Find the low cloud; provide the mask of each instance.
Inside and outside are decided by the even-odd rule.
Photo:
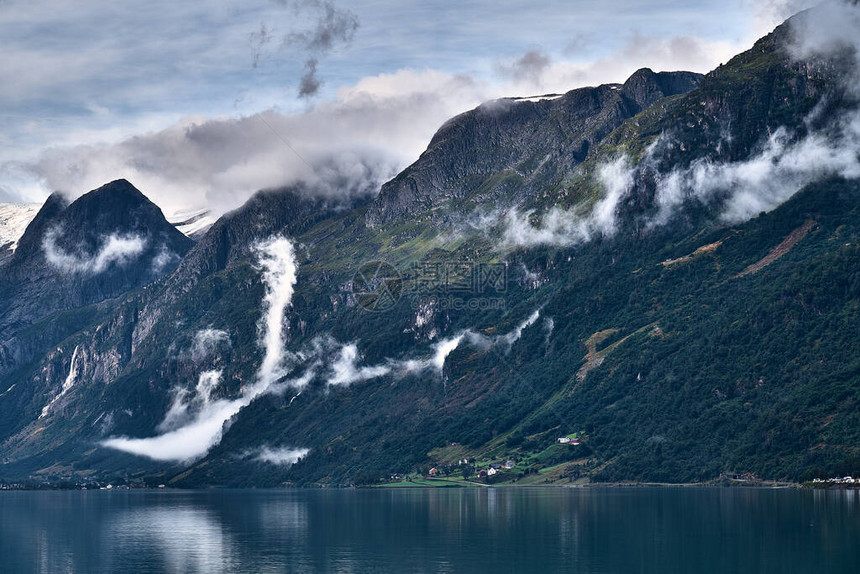
[[[230,420],[245,406],[251,402],[246,399],[228,400],[224,399],[212,400],[212,393],[221,380],[222,371],[208,371],[201,374],[193,393],[181,388],[175,391],[172,403],[158,429],[162,434],[149,438],[133,438],[123,437],[111,438],[103,441],[102,446],[161,461],[187,462],[195,460],[205,455],[211,448],[219,443]]]
[[[822,118],[820,105],[814,109],[806,119],[808,132],[800,137],[785,128],[776,129],[762,145],[760,151],[746,160],[728,163],[716,162],[707,157],[696,161],[688,168],[657,175],[656,201],[659,212],[650,225],[664,225],[685,202],[693,200],[709,205],[719,200],[720,217],[727,223],[737,223],[779,206],[808,184],[833,175],[853,180],[860,177],[860,112],[856,108],[841,111],[831,118]],[[845,89],[860,97],[860,34],[860,5],[842,0],[830,0],[792,19],[793,42],[788,47],[797,62],[818,58],[839,58],[849,66],[842,70],[841,80]],[[654,144],[645,159],[645,163],[653,160],[661,146]]]
[[[466,330],[433,345],[431,356],[420,359],[386,359],[380,364],[368,366],[359,365],[361,359],[356,343],[340,344],[330,337],[320,337],[313,341],[309,350],[298,353],[293,357],[306,364],[302,375],[287,379],[281,374],[287,370],[259,370],[257,382],[243,390],[240,397],[232,400],[214,398],[222,381],[222,370],[211,370],[202,372],[193,391],[183,388],[174,389],[172,400],[164,419],[157,429],[162,434],[149,438],[114,437],[101,442],[103,446],[161,461],[189,462],[205,456],[221,439],[234,417],[245,407],[262,395],[282,393],[288,389],[298,390],[290,403],[300,396],[306,386],[317,377],[320,367],[328,362],[325,384],[329,387],[345,386],[389,375],[400,377],[431,370],[441,376],[448,356],[463,343],[467,342],[485,352],[497,346],[506,353],[522,335],[523,331],[536,323],[540,316],[538,309],[508,333],[492,337]],[[308,453],[306,449],[270,449],[268,462],[275,464],[291,464]],[[276,264],[282,271],[268,276],[269,285],[284,285],[285,270],[289,262]],[[273,361],[270,365],[281,365],[281,361]],[[274,330],[278,325],[266,322]],[[275,372],[281,379],[275,382]],[[278,300],[275,304],[289,305]],[[294,365],[292,371],[301,370]],[[208,334],[203,339],[212,339]],[[270,305],[268,313],[273,313]]]
[[[464,343],[468,344],[483,352],[496,348],[507,354],[516,342],[520,339],[524,331],[533,325],[539,319],[541,311],[537,309],[528,317],[513,328],[510,332],[495,336],[488,336],[469,329],[460,332],[450,337],[440,340],[432,346],[433,353],[429,358],[396,361],[392,363],[403,373],[408,373],[426,370],[432,370],[441,376],[444,372],[444,368],[450,354],[456,350]]]
[[[161,461],[189,462],[205,456],[211,448],[220,443],[223,433],[237,414],[260,396],[282,391],[289,382],[274,384],[288,373],[283,337],[285,310],[290,306],[296,280],[296,264],[293,246],[286,238],[276,236],[257,245],[258,263],[265,289],[263,304],[263,317],[260,324],[260,343],[265,354],[254,383],[242,389],[237,399],[216,399],[212,397],[221,382],[222,370],[212,370],[201,373],[193,392],[183,388],[174,389],[173,399],[164,419],[157,429],[163,434],[148,438],[115,437],[102,441],[103,446]],[[195,344],[199,341],[204,350],[223,340],[222,332],[203,330],[195,335]]]
[[[256,245],[256,249],[265,290],[263,302],[264,314],[259,324],[260,342],[264,350],[264,358],[256,376],[260,384],[267,387],[285,375],[284,362],[288,356],[285,351],[284,334],[284,323],[286,310],[291,303],[297,278],[297,268],[294,249],[292,243],[284,237],[277,236]]]
[[[545,337],[544,344],[548,345],[551,337],[553,333],[555,326],[555,320],[551,317],[547,317],[544,322]]]
[[[860,55],[860,6],[852,0],[825,0],[824,2],[800,16],[792,20],[793,42],[790,47],[791,52],[795,59],[801,61],[818,57],[828,58],[841,55],[846,55],[853,59],[854,66],[851,74],[843,79],[856,93],[860,85],[857,66]]]
[[[778,207],[808,184],[832,176],[854,179],[860,177],[860,114],[850,113],[838,117],[827,129],[798,138],[783,128],[777,129],[764,143],[758,153],[746,160],[734,162],[719,162],[707,157],[694,161],[689,167],[663,172],[656,171],[663,145],[652,145],[638,165],[629,168],[627,159],[622,158],[600,168],[598,178],[604,190],[603,198],[595,203],[592,210],[551,208],[538,218],[533,211],[510,211],[501,218],[502,230],[504,247],[569,246],[585,243],[597,237],[612,237],[618,230],[618,208],[633,190],[635,177],[643,169],[650,169],[655,183],[654,212],[642,221],[646,230],[670,224],[673,218],[691,201],[711,208],[720,220],[728,224],[736,224]],[[663,136],[656,144],[671,140],[671,136]],[[484,230],[492,232],[493,225],[485,225]]]
[[[651,225],[665,225],[685,202],[692,199],[708,205],[723,193],[728,193],[727,199],[723,200],[720,217],[727,223],[742,222],[764,211],[769,211],[782,204],[809,183],[834,175],[852,179],[860,176],[860,158],[857,151],[860,147],[860,123],[853,121],[840,128],[838,134],[813,134],[793,143],[786,129],[778,129],[768,140],[761,153],[745,161],[729,163],[717,163],[706,159],[696,162],[688,169],[676,171],[659,177],[656,200],[659,211]]]
[[[195,334],[192,343],[190,352],[191,358],[194,362],[200,362],[214,355],[219,348],[230,345],[230,338],[228,333],[222,330],[211,328],[198,330]]]
[[[533,210],[527,211],[511,210],[498,220],[484,225],[484,231],[501,223],[503,240],[502,246],[506,248],[519,247],[534,247],[544,245],[569,246],[586,242],[598,236],[613,236],[617,231],[617,213],[619,204],[632,188],[634,171],[629,165],[627,158],[623,156],[598,167],[597,178],[604,191],[604,195],[589,210],[581,207],[567,210],[555,206],[537,218]]]
[[[155,256],[152,261],[151,267],[154,274],[160,274],[165,268],[178,262],[181,258],[179,255],[169,249],[165,244],[161,248]]]
[[[540,316],[540,310],[536,310],[509,332],[498,336],[487,336],[469,329],[461,331],[432,345],[429,355],[419,358],[386,358],[374,365],[361,365],[361,357],[356,343],[340,344],[330,337],[321,337],[315,340],[312,352],[303,354],[306,360],[310,357],[315,357],[317,362],[314,367],[327,362],[329,366],[325,381],[326,386],[345,386],[389,375],[397,378],[429,371],[439,376],[443,374],[448,356],[463,344],[468,344],[484,352],[496,348],[506,354],[521,337],[524,330],[535,324]]]
[[[503,60],[496,63],[495,70],[506,82],[507,95],[533,95],[545,93],[564,93],[576,87],[616,83],[622,83],[639,68],[648,67],[656,71],[669,71],[684,70],[698,72],[707,72],[727,61],[739,51],[746,48],[745,44],[719,41],[709,41],[693,36],[655,37],[632,34],[618,50],[602,57],[585,60],[554,60],[542,51],[530,50],[512,60]],[[577,52],[583,52],[582,47],[577,47]]]
[[[97,274],[101,273],[112,266],[124,266],[137,259],[145,249],[148,240],[140,236],[113,234],[104,237],[98,250],[92,254],[67,252],[57,244],[59,231],[55,229],[47,232],[43,239],[42,247],[48,264],[57,269],[66,273]]]
[[[736,224],[779,206],[808,184],[832,176],[855,179],[860,177],[860,110],[847,109],[830,118],[822,118],[820,105],[806,119],[807,132],[800,135],[783,128],[776,129],[760,146],[758,151],[747,159],[733,162],[721,162],[709,157],[697,159],[690,166],[663,172],[658,171],[663,151],[674,144],[672,134],[664,134],[651,145],[636,166],[623,157],[598,167],[598,180],[604,191],[603,197],[588,211],[551,208],[539,217],[532,211],[512,211],[482,224],[482,229],[495,229],[501,222],[504,245],[508,247],[532,247],[542,245],[568,246],[583,243],[600,236],[612,236],[618,229],[618,208],[633,190],[638,174],[648,169],[655,185],[654,205],[656,212],[643,221],[646,229],[670,224],[674,216],[691,201],[713,209],[718,218],[728,224]],[[843,87],[860,97],[860,36],[856,32],[860,27],[860,6],[840,0],[828,2],[792,20],[794,35],[789,50],[798,61],[821,57],[847,59],[849,65],[842,73]]]
[[[205,371],[199,375],[198,382],[193,392],[179,386],[172,390],[172,400],[164,419],[156,429],[162,432],[173,431],[190,423],[192,416],[199,418],[206,418],[200,416],[202,412],[209,410],[213,403],[212,395],[221,382],[223,371],[219,370]]]
[[[391,367],[384,365],[357,367],[357,362],[359,358],[357,346],[354,344],[348,344],[343,346],[337,359],[331,366],[331,372],[326,385],[335,386],[342,386],[364,381],[386,375],[391,372]]]
[[[103,446],[159,461],[191,462],[203,456],[214,446],[219,443],[227,424],[245,405],[238,401],[224,401],[216,402],[189,423],[175,430],[150,438],[141,439],[122,437],[108,439],[102,442]]]
[[[382,184],[417,158],[441,124],[454,115],[479,104],[487,94],[469,77],[433,72],[402,71],[368,78],[340,91],[336,100],[303,112],[288,114],[273,110],[238,118],[188,117],[164,129],[135,136],[116,143],[51,148],[32,161],[15,164],[16,177],[36,178],[46,190],[62,190],[72,199],[122,176],[130,180],[168,214],[206,208],[214,218],[243,204],[256,190],[277,188],[300,183],[314,193],[344,200],[377,193]],[[7,163],[0,171],[11,169]]]
[[[308,449],[297,449],[284,447],[280,448],[275,448],[264,446],[257,451],[254,458],[257,460],[280,466],[289,466],[297,462],[306,456],[311,451]]]
[[[500,341],[506,348],[508,350],[520,339],[524,330],[536,323],[540,316],[540,310],[538,309],[533,312],[528,318],[518,325],[510,332],[502,336]]]

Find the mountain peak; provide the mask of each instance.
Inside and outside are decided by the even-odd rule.
[[[85,194],[70,203],[66,195],[60,192],[54,192],[48,198],[21,238],[13,262],[29,259],[41,253],[46,232],[50,230],[60,233],[67,244],[95,248],[102,238],[112,234],[147,235],[153,232],[171,237],[170,244],[175,243],[178,247],[185,242],[175,232],[175,228],[166,221],[160,208],[126,179],[118,179]]]
[[[162,211],[139,190],[126,179],[118,179],[85,194],[73,202],[69,207],[73,211],[82,210],[85,217],[89,215],[117,217],[133,214],[134,210],[143,210],[151,217],[163,216]]]
[[[142,201],[149,201],[144,194],[126,179],[122,178],[110,182],[90,192],[85,195],[91,195],[97,197],[103,197],[109,195],[123,195],[129,198],[133,198]]]
[[[166,220],[161,210],[127,180],[121,179],[107,184],[80,197],[70,203],[64,195],[54,192],[47,200],[21,237],[18,248],[0,280],[0,294],[26,293],[30,296],[20,298],[14,312],[5,308],[5,320],[11,324],[29,323],[56,311],[84,306],[117,296],[153,281],[175,268],[193,243]],[[0,304],[0,316],[4,311],[4,306]]]
[[[689,92],[698,86],[704,76],[696,73],[683,71],[669,72],[655,72],[649,68],[641,68],[632,74],[622,86],[622,93],[635,102],[643,110],[662,98],[668,97]]]

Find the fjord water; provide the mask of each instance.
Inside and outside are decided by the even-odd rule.
[[[860,494],[856,491],[813,491],[728,488],[699,488],[475,489],[200,491],[98,491],[0,492],[0,571],[89,573],[222,572],[429,572],[728,573],[732,572],[819,573],[860,571]]]

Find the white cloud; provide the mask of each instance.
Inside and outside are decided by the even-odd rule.
[[[527,58],[530,52],[525,53],[526,62],[518,60],[512,64],[502,62],[501,67],[512,80],[502,85],[507,91],[505,95],[529,95],[547,93],[563,93],[577,87],[616,83],[622,83],[639,68],[646,67],[659,71],[676,71],[680,70],[704,73],[727,61],[741,50],[748,48],[747,42],[710,41],[691,36],[650,37],[636,33],[629,37],[621,48],[599,58],[583,61],[545,61],[534,56]],[[510,71],[513,64],[514,73]]]
[[[262,278],[266,288],[263,305],[260,342],[264,350],[264,357],[255,383],[243,389],[238,399],[212,399],[212,393],[220,383],[222,374],[220,370],[202,372],[193,394],[184,389],[174,390],[174,399],[158,431],[168,431],[154,437],[144,438],[115,437],[102,441],[103,446],[156,460],[186,462],[195,460],[207,454],[212,447],[220,443],[224,430],[241,410],[262,395],[282,391],[284,385],[274,385],[285,373],[284,360],[283,322],[285,310],[290,305],[295,284],[297,267],[293,246],[287,239],[277,236],[258,245],[257,250]],[[202,341],[216,341],[222,338],[218,332],[197,332]]]
[[[501,340],[508,349],[521,338],[523,331],[537,322],[540,316],[540,309],[537,309],[527,318],[510,332],[502,336]]]
[[[598,170],[598,180],[605,190],[605,195],[595,204],[591,219],[596,230],[606,236],[611,236],[616,232],[617,224],[616,218],[618,206],[621,200],[629,191],[633,184],[633,172],[630,168],[626,157],[621,157],[612,162],[600,166]]]
[[[514,327],[510,332],[492,337],[487,336],[469,329],[460,332],[450,337],[441,340],[432,346],[433,353],[430,357],[422,360],[412,359],[408,360],[388,361],[394,372],[401,374],[419,372],[425,370],[431,370],[440,375],[444,372],[444,368],[448,357],[465,342],[485,353],[495,347],[500,347],[503,353],[509,352],[514,344],[521,338],[523,332],[539,319],[541,310],[537,309],[528,317]]]
[[[651,225],[665,225],[685,201],[692,199],[708,204],[719,194],[728,193],[720,216],[728,223],[742,222],[764,211],[769,211],[785,202],[806,185],[829,176],[838,176],[849,179],[860,178],[860,112],[853,110],[844,111],[829,120],[826,126],[814,129],[815,120],[819,120],[820,107],[816,107],[806,122],[810,132],[799,139],[783,127],[775,130],[763,144],[760,152],[743,161],[723,163],[706,158],[694,162],[689,168],[658,175],[656,199],[659,212]],[[860,49],[860,6],[849,4],[842,0],[830,0],[793,20],[793,42],[789,47],[794,57],[800,61],[812,58],[848,54],[854,59],[852,67],[843,71],[842,80],[848,89],[860,95],[860,64],[857,60]],[[660,147],[655,144],[649,151],[649,156],[657,154]],[[645,162],[654,158],[646,156]]]
[[[860,177],[860,111],[844,111],[822,128],[812,128],[821,108],[815,108],[806,122],[811,132],[800,138],[784,128],[777,129],[762,143],[761,150],[745,160],[733,162],[718,162],[708,157],[694,161],[689,167],[656,174],[656,215],[646,223],[650,228],[666,225],[685,203],[692,200],[715,207],[723,221],[734,224],[745,221],[761,212],[776,208],[809,183],[834,175],[852,179]],[[632,167],[624,156],[599,167],[598,178],[605,192],[589,213],[551,208],[534,224],[534,212],[509,211],[504,221],[504,246],[571,245],[588,241],[597,235],[610,236],[617,231],[617,207],[633,188],[635,174],[644,167],[654,168],[671,135],[664,135],[652,144],[638,165]],[[838,53],[852,55],[855,60],[853,67],[845,71],[842,79],[850,90],[860,94],[860,64],[856,61],[860,48],[860,7],[834,0],[812,10],[794,20],[794,43],[789,47],[795,58],[831,57]],[[769,9],[779,11],[781,7],[774,5]]]
[[[772,31],[774,27],[793,15],[799,12],[820,4],[822,0],[742,0],[742,4],[746,4],[752,15],[753,32],[756,38],[764,35]]]
[[[286,356],[284,346],[284,326],[285,312],[291,301],[297,279],[297,268],[293,246],[285,237],[274,237],[257,245],[260,266],[266,290],[263,302],[264,314],[260,324],[261,341],[265,354],[258,372],[258,380],[263,386],[268,386],[284,375],[283,364]]]
[[[207,206],[216,216],[243,203],[255,190],[305,182],[333,194],[370,193],[419,156],[438,127],[453,116],[492,98],[566,91],[587,85],[623,81],[635,70],[646,65],[656,70],[692,69],[705,72],[738,50],[744,43],[716,41],[683,36],[646,37],[632,33],[623,45],[600,50],[598,59],[582,61],[560,59],[545,48],[531,47],[509,57],[500,52],[485,66],[479,58],[467,70],[423,68],[407,62],[375,69],[393,70],[352,79],[327,93],[324,102],[302,111],[273,109],[240,117],[187,115],[187,111],[145,119],[141,117],[132,130],[133,138],[116,131],[117,121],[107,121],[102,133],[82,133],[94,122],[86,122],[66,135],[45,132],[44,141],[52,141],[52,147],[42,144],[39,155],[0,169],[5,174],[17,173],[15,182],[22,182],[22,173],[37,180],[43,192],[60,189],[75,197],[121,176],[132,181],[168,213]],[[228,38],[236,40],[240,27],[230,24]],[[245,34],[245,49],[251,33],[259,29],[259,19]],[[215,46],[206,45],[206,56],[217,60]],[[204,39],[192,34],[196,49]],[[236,115],[235,109],[220,112]],[[220,25],[223,13],[215,18]],[[69,145],[80,140],[85,145]]]
[[[331,372],[326,384],[332,386],[349,385],[356,382],[360,382],[386,375],[391,371],[390,367],[384,365],[357,367],[358,355],[357,345],[353,344],[347,344],[342,347],[338,358],[331,366]]]
[[[163,244],[155,256],[152,261],[151,267],[154,274],[159,274],[169,265],[177,263],[181,258],[179,255],[172,251]]]
[[[590,211],[580,207],[567,210],[556,207],[551,208],[540,217],[538,223],[533,223],[535,211],[510,210],[501,222],[503,237],[502,247],[533,247],[543,245],[569,246],[589,241],[597,236],[613,236],[617,230],[617,212],[619,204],[632,188],[634,169],[630,167],[627,158],[623,156],[597,167],[597,178],[604,191],[604,195],[591,207]],[[484,230],[491,228],[485,224]]]
[[[457,349],[465,337],[465,333],[461,333],[453,337],[442,340],[434,345],[434,356],[429,360],[428,364],[438,372],[442,373],[447,358],[453,351]]]
[[[216,370],[202,372],[193,393],[183,388],[173,390],[173,399],[165,417],[158,429],[162,434],[149,438],[114,437],[102,442],[103,446],[158,460],[186,462],[198,459],[219,443],[224,431],[236,415],[259,396],[280,393],[289,388],[298,390],[297,398],[306,386],[315,378],[323,356],[331,353],[338,344],[329,337],[315,339],[311,352],[295,355],[299,359],[310,364],[301,376],[276,383],[275,369],[264,371],[261,367],[256,383],[245,389],[237,400],[213,399],[213,393],[221,383],[222,371]],[[492,338],[467,330],[433,345],[431,356],[423,359],[401,360],[387,359],[381,364],[373,366],[358,366],[359,356],[357,345],[353,343],[341,345],[329,367],[326,384],[330,386],[344,386],[392,374],[398,376],[428,370],[441,374],[448,356],[465,341],[485,351],[494,346],[501,346],[506,352],[521,336],[523,331],[534,324],[541,314],[538,309],[510,332]],[[271,263],[273,274],[267,276],[271,285],[292,289],[286,269],[295,264],[289,257],[277,263]],[[272,449],[269,463],[284,464],[291,459],[308,454],[306,449],[288,449],[282,452]],[[265,323],[272,329],[278,329],[281,323],[274,321]],[[283,245],[274,249],[278,256],[284,255]],[[273,304],[287,306],[290,301],[279,300]],[[271,316],[278,315],[270,306],[266,312]],[[266,249],[264,257],[271,257],[271,251]],[[271,365],[281,365],[280,361],[273,361]]]
[[[111,438],[102,442],[102,446],[161,461],[189,462],[202,457],[214,446],[220,442],[226,424],[245,406],[251,402],[247,397],[235,400],[219,400],[208,403],[194,415],[190,421],[174,430],[149,438],[129,438],[125,437]]]
[[[211,328],[198,330],[195,334],[192,342],[191,351],[191,357],[196,363],[209,357],[222,345],[230,345],[230,338],[228,333],[222,330]]]
[[[288,466],[297,462],[306,456],[310,452],[309,449],[275,448],[265,446],[260,448],[255,457],[258,460],[272,464],[282,466]]]
[[[299,354],[306,360],[318,358],[305,375],[309,378],[300,385],[291,385],[300,390],[313,378],[316,367],[320,365],[324,356],[333,356],[329,363],[326,386],[344,386],[390,375],[397,377],[429,371],[442,376],[448,356],[462,344],[467,343],[484,352],[499,346],[503,352],[508,352],[516,341],[520,339],[524,330],[533,325],[540,317],[540,310],[537,310],[507,333],[493,337],[489,337],[471,330],[463,330],[450,337],[441,340],[431,346],[429,355],[422,358],[386,358],[376,365],[359,366],[361,357],[356,343],[340,344],[330,337],[322,337],[315,339],[311,352]]]
[[[782,204],[807,184],[830,175],[837,175],[847,178],[860,178],[860,159],[856,150],[860,149],[860,123],[853,122],[843,126],[839,136],[813,134],[793,143],[784,129],[777,130],[768,140],[762,152],[744,161],[729,163],[717,163],[706,159],[695,162],[689,169],[674,171],[659,178],[656,197],[659,211],[652,225],[665,225],[683,203],[690,198],[709,204],[719,192],[730,192],[722,208],[721,217],[728,223],[742,222],[764,211],[769,211]]]
[[[93,254],[69,253],[57,245],[58,230],[54,229],[47,232],[44,236],[42,246],[47,262],[56,269],[70,273],[95,274],[101,273],[112,265],[123,266],[138,258],[146,247],[147,240],[141,236],[113,234],[104,237],[98,250]]]
[[[707,157],[693,162],[689,167],[656,174],[655,203],[658,212],[645,223],[651,228],[667,225],[689,200],[713,207],[722,220],[730,224],[740,223],[779,206],[808,184],[826,177],[836,175],[851,179],[860,177],[860,114],[850,113],[837,118],[836,125],[796,140],[783,128],[777,129],[767,140],[760,151],[748,159],[735,162],[717,162]],[[505,215],[503,233],[505,247],[533,247],[543,245],[568,246],[587,242],[598,236],[611,236],[617,232],[617,216],[619,203],[633,190],[633,178],[639,169],[656,166],[662,147],[655,142],[637,166],[629,167],[623,158],[599,168],[599,179],[604,189],[604,195],[589,212],[551,208],[540,219],[538,223],[533,223],[534,212],[512,211]]]

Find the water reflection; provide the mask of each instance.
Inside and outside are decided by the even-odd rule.
[[[482,572],[495,570],[509,572],[860,572],[860,508],[857,491],[788,491],[749,489],[628,489],[317,490],[309,491],[133,492],[0,492],[0,572],[183,572]]]
[[[189,507],[160,507],[155,509],[145,508],[134,509],[122,513],[105,524],[106,531],[104,539],[117,554],[126,555],[142,553],[146,563],[158,563],[161,571],[173,573],[218,573],[228,571],[233,562],[235,542],[216,516],[209,509]]]

